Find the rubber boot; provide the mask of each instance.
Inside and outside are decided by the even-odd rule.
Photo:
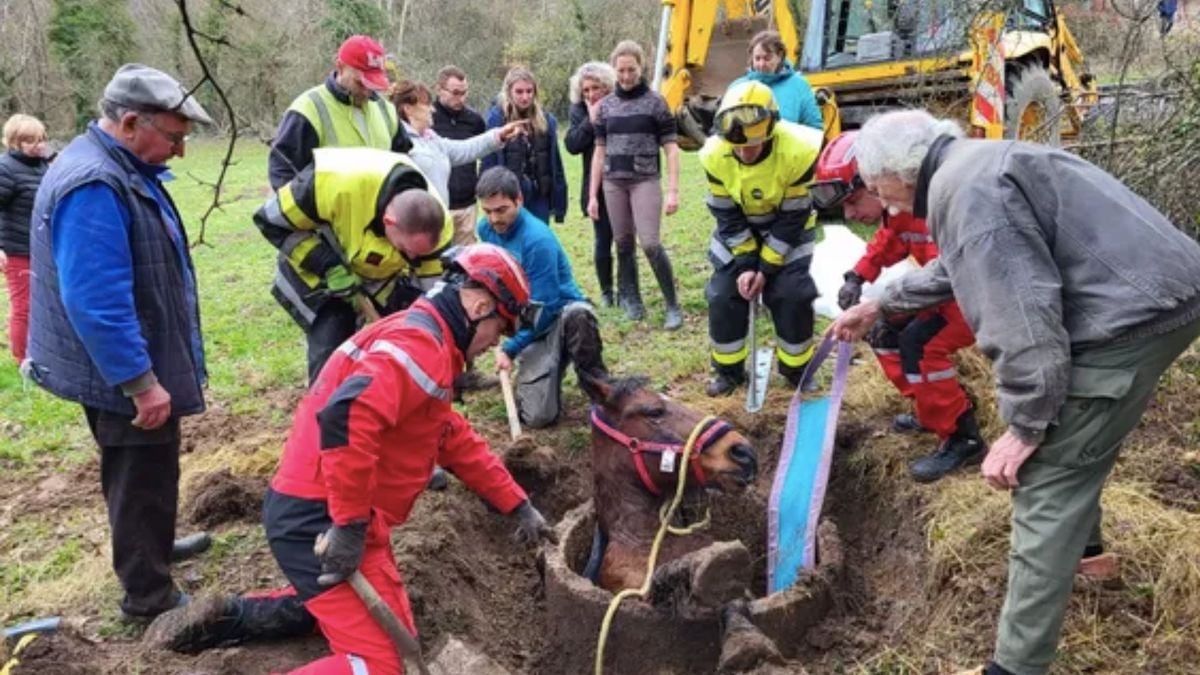
[[[793,369],[780,366],[780,372],[784,377],[793,391],[801,386],[804,368]],[[803,383],[803,388],[800,393],[813,393],[819,390],[820,386],[814,377]]]
[[[162,614],[150,625],[143,636],[143,643],[151,647],[192,654],[211,648],[231,646],[254,640],[275,639],[311,634],[316,626],[315,620],[295,594],[270,597],[208,596],[188,605]]]
[[[727,396],[731,394],[746,381],[744,371],[732,369],[719,369],[714,371],[706,387],[705,394],[710,397],[718,397]]]
[[[914,460],[909,466],[910,474],[915,481],[922,483],[934,482],[949,473],[965,465],[976,463],[982,460],[987,447],[980,433],[972,407],[958,417],[956,431],[939,445],[938,449],[931,455]]]
[[[924,432],[928,431],[912,413],[903,413],[895,416],[892,421],[891,426],[892,431],[899,433]]]
[[[597,278],[601,290],[603,305],[610,308],[614,305],[613,282],[613,265],[614,261],[612,255],[607,252],[601,255],[597,255],[594,262]]]
[[[639,281],[636,260],[636,249],[631,241],[627,248],[618,247],[617,264],[618,304],[630,320],[639,321],[644,317],[644,308],[639,287]]]
[[[195,557],[205,552],[211,547],[212,541],[211,536],[206,532],[198,532],[175,540],[174,541],[170,558],[172,563],[184,561]]]
[[[683,319],[682,313],[678,305],[675,282],[672,265],[664,247],[658,246],[646,252],[648,260],[662,292],[666,306],[665,330],[671,331],[679,329],[682,325]]]
[[[577,310],[569,313],[565,318],[563,328],[563,338],[566,351],[581,380],[585,377],[602,381],[607,379],[609,373],[603,359],[602,351],[603,347],[598,322],[592,311],[581,311]]]

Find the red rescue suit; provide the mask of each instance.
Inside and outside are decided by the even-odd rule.
[[[405,523],[418,496],[423,492],[436,464],[448,469],[502,513],[510,513],[527,498],[489,446],[451,406],[452,380],[463,371],[464,357],[455,344],[449,326],[429,302],[421,298],[409,309],[390,316],[357,333],[333,354],[298,407],[279,467],[271,483],[272,490],[285,496],[325,503],[332,522],[339,525],[370,518],[361,572],[411,632],[416,633],[411,608],[390,546],[389,529]],[[292,672],[314,675],[394,675],[404,672],[395,647],[347,583],[339,584],[307,600],[304,605],[316,618],[334,654]]]
[[[921,424],[944,440],[955,431],[958,417],[970,407],[970,402],[958,381],[955,366],[951,359],[953,353],[974,343],[975,339],[956,302],[950,301],[912,315],[886,317],[869,340],[886,375],[904,396],[914,400],[916,417]],[[939,252],[923,220],[909,214],[891,215],[885,214],[881,226],[867,246],[867,251],[852,270],[866,281],[876,281],[882,269],[911,256],[922,266],[938,256]]]

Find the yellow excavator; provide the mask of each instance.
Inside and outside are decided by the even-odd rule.
[[[1051,0],[810,0],[664,0],[655,67],[655,84],[679,119],[685,150],[703,143],[720,97],[729,83],[747,71],[749,38],[762,29],[776,29],[787,46],[791,62],[817,92],[828,137],[862,124],[872,113],[916,105],[963,118],[972,137],[1017,138],[1057,144],[1078,134],[1086,108],[1097,100],[1095,80],[1085,72],[1084,58],[1062,15]]]

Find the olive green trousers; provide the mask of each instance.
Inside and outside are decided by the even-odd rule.
[[[1056,422],[1049,427],[1043,443],[1020,469],[1014,496],[1007,596],[1000,616],[994,662],[1016,675],[1040,675],[1047,672],[1054,658],[1076,570],[1086,545],[1099,543],[1100,494],[1125,438],[1138,424],[1163,372],[1200,334],[1200,320],[1195,320],[1171,332],[1146,338],[1110,343],[1073,354],[1068,395]]]

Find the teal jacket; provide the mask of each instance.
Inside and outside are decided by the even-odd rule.
[[[791,64],[785,60],[777,72],[768,74],[750,70],[733,84],[748,81],[758,81],[770,87],[780,111],[781,119],[819,129],[823,129],[823,122],[820,109],[811,87],[803,76],[795,72]]]
[[[536,326],[521,330],[503,343],[502,350],[514,359],[528,345],[547,334],[566,306],[572,302],[586,299],[574,279],[570,263],[562,246],[547,224],[523,207],[516,220],[504,234],[497,232],[485,217],[478,220],[476,233],[480,241],[500,246],[510,253],[524,269],[530,285],[532,299],[543,304]]]

